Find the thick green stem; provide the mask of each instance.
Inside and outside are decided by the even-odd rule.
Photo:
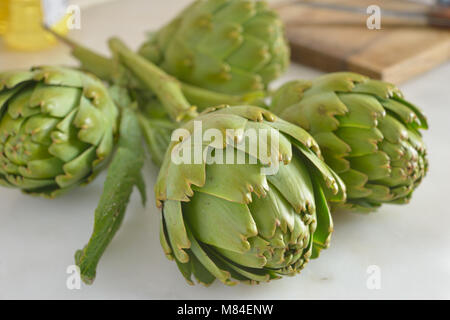
[[[94,230],[88,243],[82,250],[77,251],[75,257],[76,263],[80,268],[82,280],[89,285],[94,281],[96,274],[96,269],[101,257],[119,229],[124,217],[126,209],[130,199],[131,194],[135,186],[140,190],[144,204],[146,200],[145,186],[141,171],[144,164],[144,155],[141,144],[142,136],[136,113],[130,108],[123,109],[119,140],[117,150],[108,169],[107,177],[104,185],[104,189],[97,208],[95,214]]]
[[[90,72],[94,74],[98,77],[106,81],[112,81],[113,62],[112,60],[89,49],[68,38],[61,35],[54,31],[50,28],[44,24],[45,29],[60,41],[65,44],[71,48],[71,53],[76,59],[80,61],[81,65],[81,69]]]
[[[265,93],[261,91],[252,92],[242,96],[238,95],[232,95],[224,94],[194,86],[183,83],[181,83],[183,93],[189,101],[194,102],[199,109],[199,110],[203,110],[209,107],[223,105],[253,105],[258,106],[265,107],[264,98],[265,100]]]
[[[171,118],[177,122],[194,118],[198,115],[195,109],[187,100],[182,92],[180,83],[176,79],[169,75],[153,64],[126,47],[122,41],[116,38],[112,38],[109,42],[111,50],[119,55],[121,62],[146,86],[153,91],[160,100]]]

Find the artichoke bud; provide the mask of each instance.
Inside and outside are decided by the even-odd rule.
[[[150,36],[148,41],[141,46],[139,54],[157,64],[167,72],[185,83],[209,90],[232,95],[242,95],[253,91],[266,89],[269,83],[279,77],[288,67],[290,55],[289,47],[286,40],[284,26],[279,16],[263,2],[252,0],[247,1],[237,0],[197,0],[187,8],[176,18],[163,28]],[[192,61],[187,65],[186,60]]]
[[[116,106],[109,96],[107,90],[99,80],[90,75],[66,68],[54,67],[39,67],[28,71],[0,73],[0,182],[3,186],[18,188],[26,192],[52,197],[69,188],[89,181],[112,152],[119,114]]]
[[[198,117],[182,126],[188,133],[183,141],[173,136],[162,165],[155,188],[157,201],[162,209],[161,243],[167,256],[175,260],[184,277],[192,284],[192,275],[201,283],[211,284],[216,278],[226,284],[233,284],[237,281],[256,283],[298,273],[311,258],[328,245],[332,231],[332,222],[327,201],[344,199],[345,188],[335,173],[330,170],[311,147],[312,138],[306,131],[278,118],[266,110],[257,107],[245,106],[229,107],[223,106],[207,110]],[[222,135],[230,130],[245,134],[241,144],[235,144],[233,140]],[[278,133],[278,140],[272,135],[251,140],[252,132],[261,133],[261,129]],[[262,149],[267,150],[277,169],[273,172],[268,170]],[[173,157],[181,149],[189,154],[184,162],[175,161]],[[337,186],[334,198],[326,198],[325,194],[334,193],[327,186],[331,180]],[[195,142],[197,136],[204,137],[206,141],[200,140],[200,150]],[[194,152],[203,155],[196,163]],[[208,135],[208,128],[219,134]],[[195,131],[201,122],[200,135]],[[255,141],[258,148],[252,147]]]
[[[312,81],[292,81],[281,87],[273,96],[271,110],[284,119],[300,126],[309,131],[319,144],[327,164],[338,173],[347,186],[348,198],[346,207],[370,211],[384,203],[406,203],[411,197],[414,190],[421,182],[427,171],[428,165],[425,146],[422,140],[420,129],[428,129],[427,119],[418,108],[404,99],[400,90],[393,85],[385,82],[373,80],[354,73],[332,73],[318,78]]]

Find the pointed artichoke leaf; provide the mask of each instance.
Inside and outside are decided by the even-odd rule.
[[[42,66],[33,69],[34,73],[34,80],[38,81],[42,81],[48,85],[63,86],[82,88],[83,84],[82,74],[78,71],[66,68],[54,66]]]
[[[335,131],[336,136],[342,141],[343,141],[349,146],[351,150],[347,156],[360,156],[370,154],[375,152],[379,149],[378,144],[382,141],[384,137],[380,130],[376,128],[368,128],[342,127]]]
[[[260,269],[267,265],[267,258],[263,255],[267,252],[271,250],[270,243],[261,238],[257,236],[249,239],[251,245],[251,249],[244,253],[239,253],[232,251],[220,248],[216,248],[214,249],[229,260],[241,266]]]
[[[344,157],[350,153],[352,149],[344,140],[337,136],[336,132],[321,132],[323,133],[317,133],[314,138],[321,147],[321,150],[324,156],[327,154],[333,155],[333,157]]]
[[[305,91],[311,88],[312,83],[310,81],[300,80],[295,80],[286,83],[278,89],[275,92],[272,98],[272,102],[270,108],[275,114],[283,114],[284,109],[297,103],[302,99]]]
[[[63,118],[79,105],[81,94],[81,90],[78,88],[55,86],[47,85],[43,83],[38,83],[35,88],[29,102],[31,107],[39,106],[44,113],[54,117]]]
[[[84,97],[81,97],[80,104],[76,116],[73,123],[79,130],[78,136],[81,141],[88,143],[92,145],[98,145],[104,134],[105,128],[108,124],[102,113],[91,103],[91,101]]]
[[[193,265],[192,260],[196,258],[195,257],[193,254],[190,254],[189,257],[189,261],[186,263],[182,263],[176,259],[175,260],[175,261],[180,272],[183,276],[188,284],[190,285],[194,285],[194,283],[192,280],[193,269]]]
[[[192,121],[189,122],[182,127],[189,132],[189,136],[184,139],[193,143],[199,133],[202,135],[198,137],[204,145],[208,145],[211,143],[205,138],[205,133],[210,132],[214,130],[221,133],[222,142],[222,146],[225,146],[228,138],[241,139],[242,135],[241,131],[246,127],[248,120],[235,114],[225,114],[221,117],[217,117],[217,113],[211,114],[211,112],[216,110],[216,108],[211,108]],[[237,136],[229,136],[234,133]],[[221,141],[213,141],[217,144]]]
[[[166,222],[165,224],[164,218],[161,218],[160,223],[160,243],[166,256],[169,260],[174,260],[173,250],[172,249],[170,243],[169,236],[167,232]]]
[[[182,263],[186,263],[190,260],[186,250],[191,247],[191,243],[188,238],[184,221],[183,216],[181,204],[179,201],[169,200],[164,202],[163,212],[163,216],[165,225],[169,239],[170,244],[176,259]]]
[[[217,259],[223,263],[224,268],[231,269],[230,272],[234,278],[235,274],[233,273],[237,273],[242,276],[247,280],[240,280],[244,282],[248,280],[251,284],[263,282],[267,282],[271,279],[275,277],[273,272],[269,270],[264,269],[248,268],[234,263],[219,256]],[[242,278],[238,276],[235,278],[239,279]]]
[[[417,128],[421,125],[420,121],[414,111],[409,108],[408,106],[401,103],[393,99],[386,99],[381,101],[383,107],[392,112],[397,118],[401,120],[404,124],[413,128]]]
[[[198,187],[204,186],[206,179],[204,154],[208,149],[208,145],[212,144],[216,148],[224,148],[228,139],[243,139],[238,136],[229,137],[231,130],[236,134],[243,130],[248,120],[232,114],[219,117],[212,115],[208,111],[193,121],[189,122],[181,128],[188,131],[182,132],[183,136],[181,141],[171,143],[162,166],[156,186],[157,198],[161,200],[169,199],[173,200],[186,201],[193,195],[192,184]],[[214,141],[215,137],[211,137],[212,141],[206,141],[203,134],[209,129],[214,129],[221,135],[218,137],[224,140],[220,141]],[[197,125],[201,125],[202,131],[196,132],[195,130]],[[182,159],[178,159],[176,164],[173,160],[174,155]],[[198,150],[198,141],[200,138],[201,150]]]
[[[224,161],[218,164],[216,163],[206,165],[206,183],[201,187],[193,187],[194,191],[199,191],[233,202],[244,204],[252,202],[252,193],[254,193],[259,197],[263,197],[269,189],[266,178],[261,172],[263,166],[259,164],[249,164],[249,160],[242,164],[236,163],[228,164]],[[234,159],[248,159],[242,151],[233,149]],[[228,156],[224,153],[224,158]],[[254,162],[256,163],[256,158]]]
[[[90,100],[93,105],[99,110],[100,110],[109,126],[115,131],[118,125],[116,120],[118,116],[119,110],[117,106],[124,108],[128,107],[132,102],[125,88],[118,88],[118,85],[113,86],[108,91],[99,80],[92,77],[85,77],[83,80],[83,95]],[[114,96],[114,90],[119,91],[118,96],[120,97]]]
[[[366,197],[369,201],[372,200],[376,202],[387,202],[393,199],[393,196],[389,187],[381,185],[369,183],[364,187],[372,191],[370,195]]]
[[[19,84],[33,80],[34,74],[34,72],[30,71],[7,71],[5,72],[1,72],[0,75],[0,91],[2,91],[6,88],[11,89],[19,85]]]
[[[192,252],[189,252],[191,266],[192,270],[192,273],[199,283],[203,284],[204,286],[208,286],[212,284],[215,281],[216,277],[208,271],[205,267],[196,257]],[[221,266],[219,266],[222,270]],[[217,264],[216,260],[215,263]]]
[[[277,118],[273,113],[269,111],[259,107],[251,106],[235,106],[231,107],[227,106],[221,106],[219,107],[214,107],[209,109],[209,113],[210,112],[214,111],[214,114],[230,114],[238,116],[253,121],[261,122],[265,120],[272,122]]]
[[[248,206],[257,226],[259,235],[263,238],[268,240],[274,237],[277,227],[281,228],[286,234],[288,231],[288,225],[290,230],[293,230],[294,224],[294,216],[295,212],[291,206],[274,186],[272,186],[267,193],[267,196],[250,203]]]
[[[323,157],[326,163],[333,170],[337,173],[340,174],[349,170],[350,168],[350,164],[348,160],[344,157],[343,156],[339,156],[332,152],[327,150],[328,149],[324,149],[322,150],[323,154]]]
[[[306,131],[300,127],[292,124],[279,118],[275,118],[277,119],[269,124],[276,129],[289,136],[301,143],[306,147],[310,149],[315,152],[320,157],[320,150],[319,146],[313,137]]]
[[[428,129],[428,122],[426,116],[423,114],[422,110],[413,104],[408,101],[407,101],[400,95],[395,95],[393,99],[405,105],[411,109],[416,115],[417,117],[420,121],[420,126],[417,128],[424,129]]]
[[[410,195],[413,190],[413,187],[411,186],[398,186],[400,187],[393,188],[391,189],[391,193],[394,200],[396,199],[409,198]]]
[[[159,176],[158,181],[165,178],[166,191],[165,189],[166,198],[170,200],[187,201],[194,195],[194,191],[192,189],[192,184],[200,187],[204,185],[206,180],[205,164],[178,164],[170,163],[168,169],[167,176],[165,177]],[[156,190],[160,190],[159,184]],[[161,200],[165,200],[162,197]]]
[[[312,213],[315,209],[315,204],[313,190],[313,186],[310,179],[310,174],[308,169],[304,163],[297,157],[294,157],[289,165],[280,165],[278,173],[275,175],[268,176],[269,182],[274,185],[283,196],[291,205],[297,213],[304,212]]]
[[[234,285],[237,283],[231,279],[230,273],[219,268],[213,260],[208,255],[203,249],[194,236],[188,227],[186,228],[189,239],[191,242],[191,250],[198,260],[212,275],[223,283],[227,285]]]
[[[79,180],[88,175],[92,172],[92,164],[96,158],[96,152],[95,147],[90,147],[80,155],[76,158],[64,164],[63,168],[64,174],[58,176],[54,179],[61,188],[66,188],[76,184]]]
[[[48,149],[50,154],[66,162],[71,161],[76,158],[80,155],[90,147],[90,145],[79,140],[78,137],[78,129],[72,125],[73,119],[75,118],[77,110],[73,110],[66,118],[59,122],[55,130],[52,131],[51,136],[52,143]]]
[[[321,173],[324,182],[327,189],[330,189],[331,194],[333,194],[335,199],[345,199],[345,189],[342,182],[337,176],[322,160],[318,158],[316,154],[311,151],[300,144],[296,144],[297,148],[303,156],[304,156],[311,162],[313,169],[317,170]]]
[[[256,2],[252,1],[230,1],[229,5],[225,6],[217,11],[215,18],[219,21],[229,21],[241,24],[248,20],[256,14]]]
[[[389,176],[391,171],[390,164],[390,160],[387,154],[381,151],[368,155],[349,158],[352,169],[363,172],[368,176],[369,180],[375,180],[382,179]]]
[[[217,254],[212,250],[208,250],[207,252],[208,254],[214,262],[220,269],[225,271],[229,273],[233,279],[237,280],[238,282],[247,283],[250,279],[237,272],[230,266],[231,262],[221,256]]]
[[[166,150],[158,175],[154,188],[157,208],[162,208],[163,204],[163,201],[167,200],[167,180],[166,178],[168,174],[169,169],[172,163],[170,155],[173,149],[177,143],[175,142],[171,142]]]
[[[21,117],[28,117],[39,113],[39,108],[32,108],[30,104],[30,100],[33,94],[34,90],[34,86],[28,86],[22,90],[20,94],[15,95],[9,102],[8,105],[7,114],[13,119],[19,119],[19,121]]]
[[[99,165],[103,163],[106,158],[110,155],[113,150],[114,146],[114,134],[113,129],[110,125],[108,127],[104,129],[104,134],[97,147],[96,152],[96,159],[93,161],[92,166],[94,171],[96,171]]]
[[[373,128],[377,126],[378,120],[383,118],[386,113],[382,105],[376,98],[368,94],[348,93],[338,94],[339,99],[346,105],[349,111],[346,115],[339,117],[340,127],[344,127]]]
[[[14,87],[15,88],[3,90],[0,87],[0,115],[1,115],[3,111],[3,107],[6,106],[7,102],[12,98],[13,98],[15,94],[23,89],[23,87],[19,85]],[[0,84],[1,86],[1,82]]]
[[[412,184],[413,182],[410,176],[405,172],[404,165],[399,166],[401,167],[397,167],[393,166],[392,168],[391,175],[388,177],[374,181],[374,183],[381,184],[389,187],[393,187],[401,185]]]
[[[367,82],[368,78],[362,75],[354,73],[348,72],[335,72],[337,73],[328,74],[324,75],[313,80],[311,89],[306,92],[305,96],[320,94],[326,92],[349,92],[354,91],[355,86],[361,83]]]
[[[401,91],[394,85],[383,81],[377,80],[367,79],[367,81],[361,82],[355,85],[352,91],[354,92],[370,94],[379,97],[386,99],[396,96],[402,96]]]
[[[197,49],[201,51],[206,54],[217,57],[219,59],[225,59],[237,49],[241,46],[244,40],[242,33],[242,27],[238,24],[228,21],[222,22],[216,22],[213,27],[211,31],[203,35],[203,36],[197,44]]]
[[[250,249],[248,238],[258,235],[258,231],[255,223],[247,206],[218,198],[202,192],[196,192],[195,196],[188,202],[183,204],[183,212],[184,218],[187,222],[196,238],[201,242],[240,253],[244,253]]]
[[[423,155],[427,154],[426,153],[426,147],[424,143],[419,134],[413,131],[409,131],[409,140],[408,140],[415,149]]]
[[[9,183],[14,186],[18,188],[22,189],[26,191],[31,191],[43,188],[55,189],[57,186],[54,180],[55,179],[33,179],[27,178],[20,176],[11,175],[7,175],[6,178]]]
[[[64,173],[63,168],[64,163],[60,159],[54,158],[47,158],[49,159],[33,160],[28,162],[26,167],[19,167],[19,171],[22,176],[26,178],[37,179],[51,179],[59,175]]]
[[[281,116],[282,118],[287,119],[291,122],[300,126],[309,132],[313,135],[318,132],[333,131],[337,129],[339,125],[339,121],[335,117],[345,115],[348,111],[347,107],[342,102],[334,92],[323,92],[319,94],[305,96],[300,102],[285,109]]]
[[[270,49],[266,43],[266,42],[257,38],[247,37],[240,47],[236,50],[227,58],[227,62],[234,66],[233,67],[250,72],[256,72],[269,63],[272,57],[270,53]]]
[[[340,174],[340,176],[344,182],[347,187],[347,194],[349,198],[361,198],[369,196],[372,193],[370,189],[366,189],[365,186],[368,181],[368,176],[361,172],[352,169],[347,171]]]
[[[379,129],[383,135],[386,140],[392,143],[399,143],[403,140],[407,140],[409,135],[407,130],[403,124],[399,121],[393,117],[388,114],[384,119],[380,121],[379,125]]]
[[[290,140],[285,135],[281,133],[275,128],[272,127],[270,122],[261,123],[259,122],[248,122],[246,126],[244,140],[240,143],[236,145],[236,148],[247,153],[254,158],[258,159],[259,162],[265,165],[277,165],[278,162],[289,163],[292,158],[292,148]]]

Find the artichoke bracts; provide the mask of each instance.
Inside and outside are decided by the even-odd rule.
[[[269,83],[280,76],[285,70],[289,63],[289,47],[284,36],[284,25],[276,13],[268,8],[266,3],[262,1],[246,0],[198,0],[186,9],[175,19],[159,31],[151,35],[150,40],[141,47],[139,53],[173,76],[186,83],[217,92],[236,95],[266,89]]]
[[[316,257],[321,249],[328,246],[332,229],[332,223],[327,201],[345,201],[345,187],[339,177],[321,160],[318,145],[306,131],[275,116],[267,110],[250,106],[220,107],[210,109],[199,115],[179,95],[181,88],[171,85],[169,90],[155,90],[156,68],[130,50],[120,40],[112,39],[109,45],[123,64],[143,83],[157,93],[159,99],[173,119],[192,119],[183,124],[166,151],[155,188],[157,204],[162,208],[161,243],[168,257],[175,259],[180,270],[188,282],[192,284],[192,275],[202,283],[209,284],[217,278],[227,284],[234,284],[233,279],[253,283],[277,278],[281,275],[292,275],[300,271],[311,257]],[[256,132],[257,142],[251,143],[248,133],[252,129]],[[211,143],[201,141],[203,136],[212,133]],[[257,135],[260,130],[269,133],[266,138]],[[279,171],[271,171],[274,164]],[[229,134],[231,129],[237,134]]]
[[[192,284],[192,275],[202,284],[211,284],[216,278],[226,284],[234,284],[235,280],[253,283],[264,282],[285,275],[293,275],[301,271],[311,257],[317,257],[320,250],[328,246],[332,230],[332,222],[326,198],[343,200],[345,188],[337,176],[319,159],[320,151],[314,139],[305,131],[276,117],[266,110],[250,106],[213,108],[181,127],[188,133],[179,141],[171,142],[162,165],[155,188],[158,207],[162,207],[161,242],[168,257],[175,260],[184,277]],[[266,174],[263,169],[267,164],[259,152],[254,153],[245,133],[249,130],[276,130],[279,134],[279,145],[275,147],[273,135],[269,135],[266,141],[258,148],[267,147],[274,165],[279,163],[278,173]],[[195,156],[195,125],[194,121],[200,121],[202,126],[201,137],[209,128],[223,134],[224,139],[215,138],[212,144],[204,143],[200,150],[200,162],[173,162],[173,155],[181,150]],[[247,159],[241,164],[228,162],[223,159],[231,153],[234,159]],[[229,128],[237,133],[234,137],[226,134]]]
[[[426,151],[419,129],[428,129],[427,120],[419,109],[404,99],[402,94],[395,86],[385,82],[373,80],[354,73],[336,73],[323,76],[311,81],[294,81],[286,84],[274,94],[271,110],[284,119],[300,126],[309,131],[319,144],[327,164],[338,173],[347,186],[348,198],[348,206],[370,210],[379,206],[383,203],[405,203],[411,198],[413,190],[419,185],[427,171]]]
[[[52,197],[69,188],[89,181],[112,152],[118,124],[119,112],[104,86],[97,78],[71,69],[55,67],[40,67],[29,71],[0,73],[0,185],[19,188],[28,193],[38,194]]]

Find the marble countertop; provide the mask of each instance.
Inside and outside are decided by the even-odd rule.
[[[217,282],[208,288],[199,285],[192,287],[186,284],[174,263],[166,259],[159,245],[159,213],[151,196],[147,209],[141,206],[137,193],[133,195],[123,226],[101,260],[94,286],[82,286],[80,290],[69,290],[66,285],[68,277],[67,268],[73,264],[73,253],[87,242],[92,228],[95,208],[102,189],[104,173],[93,183],[52,201],[26,196],[16,190],[1,188],[0,193],[0,299],[24,298],[85,299],[333,299],[450,298],[450,211],[446,200],[449,196],[450,170],[450,62],[400,86],[407,98],[421,107],[428,116],[431,128],[424,136],[429,149],[430,171],[408,206],[385,205],[378,212],[368,215],[345,213],[335,215],[335,231],[330,248],[322,253],[320,259],[312,261],[299,276],[288,278],[257,286],[240,285],[228,288]],[[156,28],[177,12],[189,0],[173,0],[159,1],[131,0],[108,3],[82,10],[82,30],[72,32],[72,37],[97,50],[107,53],[106,38],[117,34],[134,48],[144,39],[144,31]],[[23,53],[8,51],[0,43],[0,70],[27,67],[42,64],[76,64],[63,45],[39,53]],[[321,73],[294,63],[286,75],[277,83],[294,78],[313,78]],[[148,190],[151,194],[158,169],[149,163],[145,169]],[[380,286],[373,285],[378,278]]]

